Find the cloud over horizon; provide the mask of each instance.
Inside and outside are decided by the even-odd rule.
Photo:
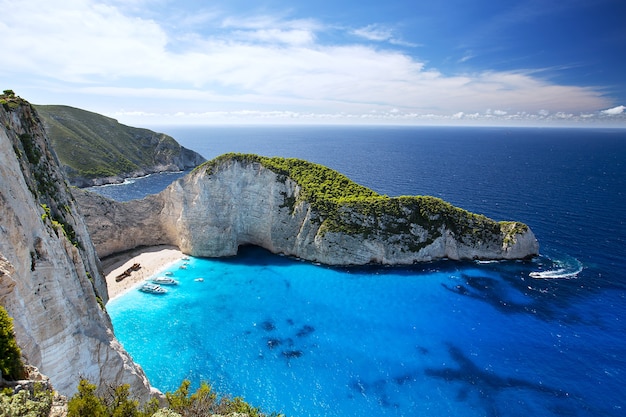
[[[418,45],[402,41],[391,28],[374,23],[356,28],[338,28],[314,19],[298,19],[277,15],[236,16],[214,9],[199,15],[195,25],[177,26],[163,16],[141,17],[132,13],[133,5],[121,6],[119,2],[103,2],[88,0],[71,0],[60,6],[47,1],[15,2],[0,0],[5,19],[0,24],[0,36],[6,40],[2,57],[11,64],[0,69],[0,76],[17,92],[26,85],[39,95],[34,99],[75,94],[81,104],[89,97],[101,105],[118,97],[118,108],[108,113],[219,114],[245,112],[280,114],[317,115],[332,119],[334,115],[343,115],[350,120],[384,114],[407,120],[447,118],[456,114],[480,114],[487,118],[504,119],[523,114],[594,114],[605,108],[604,115],[621,115],[601,88],[559,84],[539,77],[537,70],[494,71],[487,70],[464,73],[444,73],[406,51]],[[346,42],[326,42],[321,40],[331,32],[351,38]],[[192,20],[195,16],[185,15],[179,21]],[[158,104],[141,102],[147,100],[161,100]]]

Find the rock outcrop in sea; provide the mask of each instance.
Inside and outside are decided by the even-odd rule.
[[[11,94],[3,96],[0,111],[0,302],[13,318],[16,339],[27,362],[49,377],[56,390],[65,395],[73,395],[80,378],[86,378],[104,389],[110,385],[129,384],[134,395],[145,401],[150,395],[151,389],[142,369],[136,365],[114,336],[110,319],[104,307],[108,299],[107,289],[98,258],[86,225],[77,207],[39,118],[31,105],[18,97]]]
[[[528,258],[538,254],[538,243],[533,233],[527,225],[517,222],[499,222],[462,210],[434,197],[387,197],[355,184],[344,176],[327,168],[301,160],[263,157],[252,155],[229,154],[203,164],[187,176],[173,183],[161,193],[138,200],[122,203],[109,200],[94,193],[76,190],[75,194],[99,255],[104,256],[143,245],[171,244],[177,246],[186,254],[204,257],[235,256],[240,245],[256,245],[271,251],[329,265],[405,264],[442,259],[479,259],[492,260]]]

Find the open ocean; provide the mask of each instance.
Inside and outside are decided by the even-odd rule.
[[[182,260],[170,269],[181,283],[162,297],[131,291],[107,304],[119,340],[146,372],[152,384],[163,391],[176,389],[185,377],[196,386],[205,379],[219,392],[242,397],[267,412],[280,411],[291,417],[352,416],[624,416],[626,408],[626,129],[427,128],[423,127],[172,127],[159,129],[209,159],[227,152],[248,152],[271,156],[298,157],[334,168],[363,185],[387,195],[435,195],[461,207],[500,220],[518,220],[528,224],[539,239],[541,256],[531,261],[486,263],[441,261],[410,267],[330,268],[270,254],[259,248],[242,248],[234,258]],[[122,201],[158,191],[182,174],[167,174],[130,181],[125,185],[98,187],[97,191]],[[539,272],[542,278],[530,278],[529,272]]]

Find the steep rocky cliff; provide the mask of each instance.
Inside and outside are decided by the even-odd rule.
[[[80,377],[84,377],[104,388],[109,384],[128,383],[139,398],[146,399],[151,389],[144,374],[115,339],[110,320],[104,308],[108,298],[107,289],[95,250],[82,217],[78,214],[75,201],[66,183],[55,154],[51,150],[41,122],[31,105],[12,94],[4,94],[0,111],[0,300],[14,320],[16,338],[28,363],[38,367],[41,372],[49,376],[55,388],[63,394],[70,395],[74,393]]]
[[[437,259],[521,259],[538,254],[538,242],[529,227],[519,222],[496,222],[483,216],[469,213],[433,197],[387,197],[355,184],[342,175],[321,166],[298,160],[232,154],[222,156],[201,166],[189,175],[175,182],[159,194],[142,200],[120,203],[83,191],[76,192],[76,197],[83,212],[99,255],[103,256],[141,245],[175,244],[185,253],[196,256],[213,257],[235,255],[240,245],[253,244],[280,253],[330,265],[385,264],[409,264]]]

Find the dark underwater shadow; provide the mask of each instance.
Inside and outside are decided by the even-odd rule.
[[[452,360],[456,363],[457,367],[427,368],[423,372],[429,377],[442,379],[447,382],[459,384],[459,392],[457,397],[458,401],[468,401],[470,394],[475,394],[484,409],[487,416],[498,416],[508,414],[499,408],[498,396],[506,390],[527,390],[545,395],[547,400],[562,400],[548,407],[559,414],[567,410],[573,414],[566,413],[566,415],[576,415],[576,409],[573,404],[567,404],[572,398],[568,392],[554,387],[547,386],[541,383],[518,378],[503,376],[480,368],[465,355],[459,347],[448,343],[448,351]]]
[[[529,273],[537,268],[537,261],[504,261],[484,264],[467,261],[441,260],[406,266],[363,265],[359,266],[330,266],[313,264],[317,267],[335,270],[345,274],[346,280],[361,274],[378,275],[383,279],[385,274],[393,274],[411,276],[433,273],[442,273],[461,277],[463,282],[453,286],[445,283],[440,285],[448,291],[486,303],[505,314],[527,314],[544,321],[557,321],[573,324],[601,324],[588,312],[582,315],[570,307],[582,298],[593,294],[589,288],[581,287],[582,279],[562,280],[536,279],[529,277]],[[215,262],[234,265],[241,264],[272,270],[302,262],[310,262],[291,257],[275,255],[263,248],[252,245],[241,245],[236,256],[212,259]],[[473,270],[485,271],[484,275],[479,276],[462,273],[467,267]],[[551,263],[549,259],[540,258],[539,262]]]
[[[572,309],[578,300],[591,294],[582,290],[580,283],[575,280],[547,280],[535,279],[528,276],[529,266],[526,262],[503,262],[494,267],[487,265],[475,265],[474,269],[485,270],[485,275],[471,275],[460,272],[461,283],[452,286],[445,283],[441,284],[446,290],[490,305],[503,314],[527,314],[544,321],[558,321],[564,323],[575,324],[598,325],[597,321],[588,313],[584,316]]]

